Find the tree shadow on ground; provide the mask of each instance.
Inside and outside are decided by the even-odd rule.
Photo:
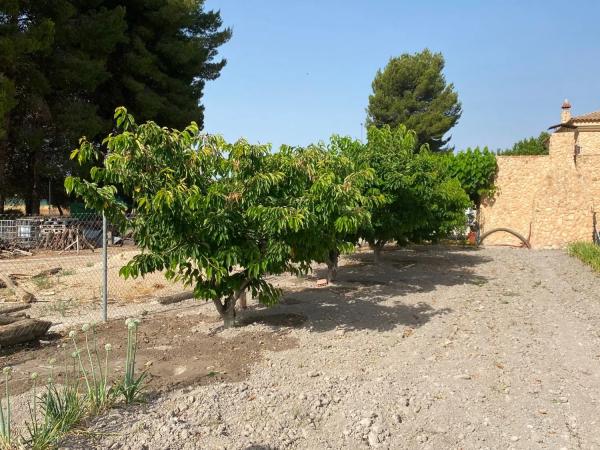
[[[406,296],[434,291],[439,288],[466,284],[480,287],[487,282],[486,278],[474,273],[473,267],[491,260],[475,251],[463,251],[436,247],[428,249],[402,249],[384,252],[381,264],[372,263],[372,255],[365,253],[352,255],[339,270],[336,282],[329,286],[320,288],[312,287],[317,278],[323,278],[325,270],[318,270],[306,279],[304,285],[287,292],[279,305],[266,310],[259,307],[242,319],[245,323],[258,322],[269,324],[269,316],[277,315],[280,322],[282,314],[300,314],[308,319],[302,324],[296,321],[295,326],[303,326],[313,331],[322,332],[334,329],[386,331],[401,325],[415,328],[423,325],[435,316],[450,313],[452,309],[445,307],[437,308],[428,303]]]

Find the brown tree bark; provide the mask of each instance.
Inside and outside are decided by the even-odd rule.
[[[327,280],[328,284],[335,281],[337,276],[337,272],[339,260],[339,251],[337,249],[329,251],[329,257],[327,263],[328,270],[327,271]]]

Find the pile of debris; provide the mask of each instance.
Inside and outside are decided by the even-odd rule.
[[[49,231],[41,235],[38,247],[42,249],[62,251],[71,250],[75,250],[78,252],[82,249],[89,249],[93,250],[97,247],[87,239],[79,226],[73,225],[61,229],[59,228],[49,229]]]
[[[0,258],[11,258],[19,256],[31,256],[32,253],[19,247],[19,246],[4,240],[0,238]]]
[[[52,324],[52,322],[31,318],[23,311],[30,308],[30,304],[8,303],[0,304],[0,348],[4,348],[12,345],[21,344],[37,340],[43,337],[47,332]]]

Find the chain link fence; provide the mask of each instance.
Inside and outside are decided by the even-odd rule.
[[[15,302],[23,292],[29,293],[35,298],[30,311],[32,317],[46,318],[54,323],[67,325],[86,322],[93,322],[120,317],[135,316],[167,308],[155,300],[183,292],[183,286],[166,281],[162,273],[150,274],[143,278],[125,280],[119,276],[119,270],[139,251],[131,237],[121,235],[109,224],[103,225],[102,216],[95,214],[79,214],[70,216],[16,216],[0,215],[0,302]],[[103,247],[103,236],[107,245]]]

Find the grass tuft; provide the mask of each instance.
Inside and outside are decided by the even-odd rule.
[[[592,267],[593,271],[600,272],[600,246],[590,242],[576,242],[569,245],[567,249],[569,255],[576,257],[586,264]]]

